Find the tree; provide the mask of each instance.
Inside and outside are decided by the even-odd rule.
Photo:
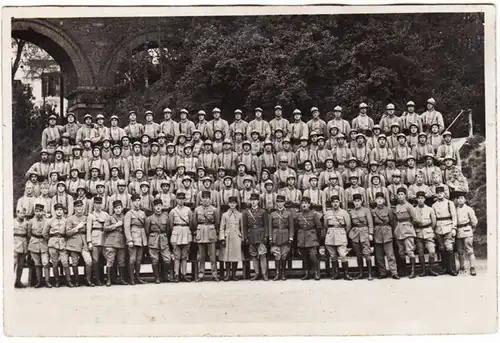
[[[12,80],[14,80],[17,73],[20,68],[26,71],[25,77],[36,79],[41,77],[45,72],[59,71],[60,69],[58,65],[52,57],[47,52],[36,45],[21,39],[13,38],[11,40],[11,46],[15,53],[12,62]]]

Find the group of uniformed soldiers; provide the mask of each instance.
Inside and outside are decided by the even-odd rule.
[[[268,249],[276,261],[276,280],[285,280],[286,260],[296,250],[303,260],[304,279],[319,279],[319,256],[326,255],[332,262],[331,279],[339,278],[339,259],[345,279],[350,280],[346,255],[351,247],[355,251],[361,279],[365,260],[369,279],[373,278],[371,259],[373,245],[379,277],[407,275],[415,278],[416,255],[421,266],[420,275],[435,275],[436,240],[444,267],[450,275],[457,275],[455,250],[459,256],[460,272],[465,273],[465,255],[470,262],[470,274],[475,276],[473,234],[477,221],[474,211],[466,205],[467,181],[461,172],[460,155],[451,143],[452,135],[445,128],[441,113],[435,110],[435,100],[430,98],[425,113],[417,114],[411,100],[402,116],[396,116],[394,104],[389,104],[378,125],[367,114],[367,104],[360,103],[358,116],[350,123],[342,117],[342,107],[336,106],[328,123],[322,120],[318,108],[311,108],[312,119],[304,123],[300,109],[294,110],[292,122],[284,118],[281,106],[274,106],[275,118],[268,122],[262,118],[263,109],[255,108],[255,118],[249,122],[242,120],[242,110],[235,110],[232,124],[221,118],[219,108],[212,109],[213,119],[207,122],[205,111],[199,110],[197,124],[188,119],[188,110],[180,110],[180,121],[173,121],[170,108],[163,111],[164,121],[156,124],[153,112],[146,110],[144,123],[138,123],[136,111],[130,111],[127,125],[121,129],[117,115],[110,116],[110,127],[105,126],[105,115],[85,115],[80,125],[73,114],[68,112],[65,125],[57,125],[57,117],[49,116],[49,124],[42,134],[40,160],[29,167],[24,196],[18,200],[14,225],[16,287],[24,287],[20,280],[27,253],[35,266],[37,286],[51,287],[49,261],[52,265],[56,288],[60,283],[58,264],[62,264],[66,286],[78,285],[78,264],[81,256],[86,266],[85,281],[88,286],[104,284],[100,272],[105,259],[107,287],[111,285],[113,267],[118,266],[117,284],[145,283],[139,275],[144,252],[150,256],[155,281],[188,281],[187,264],[191,244],[196,242],[199,264],[198,282],[203,280],[207,254],[211,264],[212,279],[218,281],[216,258],[226,263],[224,280],[236,280],[237,264],[243,260],[242,246],[253,261],[254,279],[268,279]],[[406,271],[406,256],[410,263],[410,272]],[[425,260],[425,249],[429,253],[428,266]]]

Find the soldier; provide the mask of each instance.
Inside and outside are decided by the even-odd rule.
[[[356,135],[356,142],[355,146],[351,149],[352,151],[352,156],[357,160],[360,167],[364,169],[367,169],[369,161],[370,153],[370,152],[366,145],[366,138],[364,134],[360,133]]]
[[[104,139],[109,138],[110,136],[110,129],[104,125],[104,116],[101,112],[96,115],[96,123],[95,128],[97,132],[99,139],[98,141],[102,143]]]
[[[225,262],[226,270],[226,274],[223,281],[230,281],[228,280],[238,281],[236,274],[238,263],[242,261],[242,246],[241,248],[243,233],[243,225],[242,214],[237,210],[238,200],[237,196],[229,196],[228,203],[229,208],[226,212],[222,214],[221,220],[219,237],[221,242],[220,260]]]
[[[166,135],[166,140],[168,143],[172,143],[175,145],[177,141],[177,138],[179,134],[179,130],[178,123],[175,121],[171,119],[172,111],[168,108],[163,109],[164,119],[165,120],[160,123],[160,128],[162,132]]]
[[[330,200],[333,195],[338,195],[340,199],[340,205],[343,209],[347,209],[347,203],[344,188],[339,185],[340,177],[336,174],[332,174],[329,179],[328,187],[323,190],[323,195],[322,206],[323,213],[327,211],[331,205]]]
[[[178,124],[179,132],[179,134],[185,134],[188,141],[191,141],[193,133],[196,130],[195,125],[192,121],[187,118],[189,112],[185,109],[181,109],[180,114],[180,120]]]
[[[117,192],[111,195],[108,199],[108,207],[109,209],[113,209],[113,202],[117,200],[120,200],[125,211],[131,208],[131,196],[127,191],[126,183],[125,180],[123,180],[119,179],[117,185]]]
[[[318,176],[314,173],[309,179],[309,187],[303,191],[303,196],[311,198],[311,209],[316,212],[318,216],[322,217],[323,213],[322,214],[322,209],[323,191],[318,188]]]
[[[432,158],[434,155],[434,150],[432,146],[427,142],[427,136],[425,133],[421,132],[418,135],[418,141],[416,145],[412,149],[411,153],[416,159],[418,167],[421,168],[423,167],[426,161],[427,156],[430,155]]]
[[[55,156],[54,161],[50,164],[49,169],[49,173],[55,171],[59,172],[60,178],[61,180],[65,180],[68,178],[70,170],[70,166],[68,162],[64,161],[64,155],[63,151],[59,148],[58,147],[55,151]]]
[[[64,132],[61,136],[61,144],[55,149],[60,150],[63,152],[63,161],[68,162],[72,154],[73,145],[70,144],[70,138],[69,133]]]
[[[205,140],[209,137],[206,134],[206,130],[208,125],[208,121],[206,119],[206,112],[203,110],[199,110],[197,113],[198,117],[198,121],[195,125],[196,129],[200,132],[201,135],[201,139]]]
[[[392,226],[394,222],[394,215],[391,209],[387,205],[386,196],[381,192],[376,192],[375,197],[376,207],[371,210],[374,227],[374,238],[375,262],[377,265],[379,279],[384,279],[387,275],[387,271],[385,261],[385,257],[387,259],[389,270],[393,279],[399,279],[394,251]]]
[[[319,240],[321,232],[322,226],[320,219],[317,214],[310,210],[310,199],[304,196],[301,200],[301,210],[294,217],[295,222],[294,227],[296,231],[297,243],[297,247],[302,258],[304,275],[301,280],[310,280],[310,266],[312,265],[314,272],[314,279],[320,281],[318,252]]]
[[[198,158],[202,150],[203,146],[203,142],[201,139],[201,133],[198,129],[194,129],[192,133],[192,138],[191,142],[192,148],[192,153],[194,157]]]
[[[465,204],[465,192],[455,192],[457,204],[456,210],[457,212],[457,225],[456,246],[458,254],[460,267],[459,272],[461,274],[465,274],[465,255],[466,253],[469,260],[470,270],[470,276],[476,276],[475,263],[475,258],[473,246],[473,234],[478,224],[478,220],[473,209]]]
[[[134,142],[136,141],[140,141],[140,140],[144,133],[144,128],[143,124],[138,123],[137,120],[137,115],[135,111],[130,111],[128,115],[129,121],[129,125],[127,125],[124,129],[128,137]]]
[[[171,263],[171,255],[167,233],[168,229],[168,215],[163,212],[163,203],[161,199],[154,199],[153,203],[154,209],[154,213],[150,216],[146,218],[144,226],[146,235],[148,238],[148,249],[151,260],[155,283],[160,283],[160,270],[159,268],[160,256],[165,270],[170,270],[169,266]]]
[[[54,115],[50,115],[48,121],[49,126],[45,128],[42,133],[41,140],[41,145],[42,149],[46,149],[49,141],[59,141],[59,140],[61,136],[62,127],[58,125],[56,125],[57,121],[57,117]]]
[[[122,138],[127,135],[126,134],[125,130],[118,125],[119,119],[119,117],[113,114],[110,118],[110,124],[111,124],[109,132],[110,137],[114,145],[115,144],[119,144],[122,140]]]
[[[76,144],[79,144],[84,142],[84,140],[89,140],[92,144],[96,144],[99,140],[99,135],[92,122],[92,117],[89,113],[85,114],[83,118],[84,124],[80,126],[76,134]]]
[[[262,119],[262,115],[263,111],[262,108],[258,107],[254,110],[255,115],[255,119],[249,122],[247,132],[252,132],[252,130],[257,130],[257,131],[259,135],[259,140],[262,141],[266,140],[271,138],[271,130],[270,126],[268,122]],[[247,138],[250,140],[251,136]]]
[[[234,111],[234,120],[229,127],[230,137],[234,137],[237,130],[240,130],[243,134],[243,135],[246,139],[248,136],[248,123],[240,118],[242,118],[242,112],[239,108]]]
[[[444,142],[443,136],[440,133],[439,128],[439,124],[435,123],[433,124],[432,124],[430,129],[430,133],[428,133],[428,140],[429,144],[433,147],[434,151],[432,152],[437,152],[437,150]]]
[[[51,202],[51,206],[52,216],[55,217],[55,204],[62,204],[65,210],[65,215],[67,216],[73,214],[73,197],[66,192],[66,184],[62,181],[58,181],[56,185],[56,194],[52,197]]]
[[[262,169],[268,169],[272,175],[275,171],[276,171],[278,163],[277,162],[276,156],[273,152],[273,142],[267,139],[264,142],[263,147],[264,145],[264,150],[262,154],[258,157],[257,161],[258,175]]]
[[[277,104],[274,108],[275,119],[274,117],[269,123],[272,135],[275,137],[276,132],[278,129],[283,131],[282,132],[284,137],[288,136],[290,132],[290,124],[288,120],[284,118],[283,117],[283,111],[281,106]]]
[[[145,112],[144,134],[146,134],[153,139],[156,139],[161,129],[160,130],[160,126],[158,123],[154,122],[154,119],[153,112],[149,110]]]
[[[350,212],[352,226],[348,233],[348,235],[352,242],[353,248],[356,254],[359,270],[359,275],[354,279],[363,279],[363,260],[365,260],[368,268],[368,280],[373,280],[372,275],[372,267],[370,255],[371,254],[370,241],[373,241],[373,220],[369,209],[365,207],[362,207],[363,201],[363,194],[356,193],[352,195],[353,208]]]
[[[25,189],[24,195],[20,198],[18,199],[16,209],[17,212],[22,212],[28,221],[30,219],[34,216],[34,212],[35,198],[33,194],[33,186],[31,183],[27,183]]]
[[[457,148],[452,145],[451,143],[452,139],[452,134],[448,131],[446,131],[442,134],[443,138],[443,144],[439,146],[436,153],[436,157],[439,162],[443,162],[445,158],[451,157],[452,158],[456,160],[456,165],[460,167],[461,165],[461,161],[460,154]]]
[[[295,174],[290,174],[286,179],[287,187],[283,188],[278,191],[278,194],[284,195],[286,200],[286,207],[292,209],[291,212],[298,212],[300,208],[301,198],[302,200],[302,194],[300,190],[296,188],[296,178]]]
[[[333,127],[337,127],[339,132],[344,135],[346,135],[351,131],[351,127],[349,122],[347,120],[343,119],[342,118],[342,107],[341,107],[337,105],[334,109],[333,113],[334,117],[328,122],[327,127],[327,134],[331,134],[331,128]]]
[[[341,262],[345,280],[352,280],[352,279],[348,272],[347,249],[347,232],[351,230],[351,220],[348,212],[340,208],[341,202],[339,195],[333,195],[330,199],[331,205],[331,209],[327,210],[324,216],[325,238],[325,247],[332,263],[331,277],[332,281],[338,278],[338,260],[342,261]]]
[[[280,161],[285,158],[288,162],[289,167],[294,168],[296,168],[297,164],[297,160],[295,152],[292,149],[292,147],[290,143],[290,138],[286,137],[284,137],[282,145],[283,149],[281,151],[277,152],[278,161]]]
[[[144,248],[147,244],[147,238],[144,226],[145,224],[146,214],[140,208],[140,196],[136,194],[131,196],[132,208],[125,214],[124,221],[124,231],[127,243],[129,256],[129,260],[128,273],[130,278],[129,283],[130,285],[134,285],[137,283],[142,284],[146,283],[140,277],[140,271]]]
[[[276,209],[276,198],[277,194],[274,190],[274,182],[270,179],[266,179],[262,184],[257,187],[257,191],[262,194],[260,194],[260,205],[261,207],[269,212],[271,212]]]
[[[240,165],[241,163],[245,165],[247,173],[251,175],[256,177],[259,175],[258,162],[258,157],[251,153],[251,143],[248,141],[244,141],[242,144],[243,153],[237,155],[237,164]]]
[[[317,175],[313,170],[313,162],[309,160],[305,160],[303,166],[304,164],[304,169],[303,174],[298,175],[298,188],[302,191],[303,191],[310,188],[311,187],[310,183],[310,179],[314,177],[315,177],[317,182]]]
[[[410,125],[415,124],[417,125],[418,129],[419,132],[423,130],[422,126],[421,117],[415,112],[415,103],[412,101],[408,101],[406,105],[407,111],[403,112],[401,118],[403,129],[405,132],[410,129]]]
[[[26,178],[28,178],[32,173],[36,173],[38,174],[41,181],[47,180],[49,176],[49,167],[50,167],[48,151],[46,149],[42,149],[40,153],[40,161],[36,162],[30,167],[26,173]]]
[[[395,108],[394,104],[390,103],[386,106],[386,114],[383,115],[380,121],[380,127],[383,133],[388,134],[389,134],[391,130],[391,126],[394,122],[402,126],[402,122],[401,118],[397,117],[395,114]]]
[[[416,235],[415,241],[417,253],[419,257],[419,261],[421,266],[421,273],[418,275],[422,277],[427,275],[425,265],[425,248],[429,253],[429,263],[428,274],[432,276],[436,276],[439,274],[433,269],[436,256],[435,247],[435,237],[434,230],[436,223],[436,217],[434,211],[430,207],[425,204],[426,200],[426,193],[423,191],[416,191],[417,206],[415,208],[417,219],[415,227]]]
[[[198,248],[199,269],[195,281],[200,282],[202,281],[205,273],[205,263],[207,252],[210,260],[212,277],[214,281],[218,282],[216,254],[216,244],[218,237],[220,218],[220,214],[216,207],[211,202],[211,192],[207,190],[201,191],[201,204],[194,209],[193,222],[193,226],[196,231],[195,241],[196,241]]]
[[[325,139],[323,136],[319,136],[317,141],[318,145],[316,150],[314,153],[316,164],[316,168],[318,173],[321,173],[324,169],[325,171],[325,166],[326,160],[331,159],[332,163],[332,168],[333,166],[333,155],[331,150],[325,148]]]
[[[420,115],[422,122],[422,127],[425,132],[429,132],[432,125],[437,124],[439,128],[439,132],[442,132],[444,129],[444,124],[443,117],[441,113],[435,110],[436,99],[432,98],[427,99],[427,111],[426,111]]]
[[[250,206],[242,213],[243,231],[243,238],[244,242],[248,242],[249,253],[252,259],[255,274],[251,280],[254,281],[258,280],[260,276],[259,269],[259,263],[263,281],[268,281],[267,268],[267,250],[266,245],[269,237],[268,226],[268,215],[266,211],[259,207],[259,194],[253,192],[250,197]]]
[[[409,278],[415,278],[415,243],[414,239],[416,235],[415,229],[412,222],[416,221],[417,219],[416,213],[414,207],[409,204],[406,199],[407,193],[407,189],[400,186],[397,190],[397,198],[398,202],[394,211],[396,224],[395,222],[394,236],[397,240],[398,252],[399,258],[403,261],[400,261],[405,275],[406,260],[405,256],[409,256],[411,268]]]
[[[268,224],[269,241],[271,245],[271,252],[275,259],[276,275],[273,280],[276,281],[280,280],[285,281],[286,279],[285,272],[287,259],[294,236],[294,222],[292,213],[284,208],[285,198],[283,195],[276,195],[276,210],[272,212],[269,217]]]
[[[416,181],[416,177],[418,173],[418,171],[416,167],[416,160],[414,156],[410,155],[409,154],[406,158],[406,167],[403,172],[403,175],[404,183],[409,186],[414,184]]]
[[[312,107],[310,111],[312,116],[312,119],[307,122],[307,125],[310,132],[314,131],[318,133],[318,135],[319,135],[323,136],[327,134],[327,125],[325,121],[321,119],[320,118],[320,113],[318,108],[316,107]]]
[[[456,263],[453,248],[456,234],[457,222],[457,212],[453,202],[445,198],[445,189],[441,186],[436,186],[437,200],[432,206],[432,208],[436,215],[436,227],[435,231],[437,235],[437,240],[439,244],[439,248],[441,252],[444,265],[448,274],[454,276],[458,275],[455,266]]]
[[[298,108],[293,111],[294,122],[290,123],[290,140],[294,150],[296,150],[299,145],[300,141],[304,136],[307,141],[309,135],[309,131],[308,127],[306,123],[302,121],[302,113]]]
[[[47,221],[44,214],[44,204],[35,204],[35,216],[27,223],[27,230],[29,238],[29,243],[27,249],[33,262],[35,269],[37,281],[34,287],[39,288],[43,286],[42,273],[42,266],[45,272],[45,278],[47,287],[52,287],[49,281],[50,276],[49,267],[49,258],[47,242],[43,236],[43,231]]]
[[[347,161],[353,157],[352,152],[348,146],[347,146],[345,137],[342,133],[337,136],[337,145],[333,150],[334,161],[337,163],[339,171],[341,172],[344,170],[344,166]]]
[[[130,143],[130,138],[126,135],[121,138],[122,151],[120,155],[126,159],[133,155],[132,146]]]
[[[13,221],[14,243],[14,272],[16,273],[15,284],[14,283],[15,288],[25,288],[25,285],[21,281],[22,274],[26,257],[28,250],[28,228],[25,211],[21,209],[16,211],[16,216]]]
[[[429,186],[423,183],[424,179],[423,173],[419,172],[418,172],[415,179],[415,183],[409,186],[408,191],[408,201],[411,203],[415,203],[417,200],[417,193],[423,191],[425,195],[426,199],[430,199],[432,195]]]
[[[223,119],[221,119],[221,111],[219,108],[215,107],[212,111],[213,119],[209,121],[206,127],[206,132],[205,134],[209,139],[214,140],[215,136],[215,131],[220,129],[222,133],[224,138],[230,138],[229,131],[229,125],[227,121]]]
[[[92,252],[92,262],[95,280],[95,284],[102,287],[102,283],[100,277],[101,267],[100,260],[103,255],[103,249],[104,241],[103,228],[105,223],[109,216],[109,214],[103,210],[103,199],[100,197],[94,197],[94,209],[89,214],[87,218],[87,239],[88,247]]]
[[[174,281],[177,282],[181,281],[190,282],[190,279],[186,276],[187,270],[187,261],[189,253],[190,245],[192,241],[191,224],[192,226],[192,210],[188,207],[184,206],[184,201],[186,200],[186,196],[184,192],[179,192],[176,194],[177,202],[177,206],[170,211],[169,216],[169,227],[172,227],[171,243],[173,247],[174,263]]]
[[[66,285],[69,287],[73,287],[69,273],[68,254],[66,250],[66,240],[64,236],[67,219],[64,216],[64,206],[57,202],[54,206],[55,212],[53,218],[47,221],[43,231],[43,236],[46,242],[48,240],[48,248],[50,259],[52,264],[55,281],[55,287],[59,289],[60,285],[59,272],[58,264],[60,261],[64,269],[66,280]],[[47,287],[50,288],[48,280],[46,278]]]
[[[357,131],[360,132],[367,133],[368,130],[372,130],[372,129],[374,125],[373,119],[371,119],[367,114],[368,105],[362,102],[359,106],[359,115],[355,118],[353,119],[352,124],[352,129]]]
[[[87,224],[87,218],[84,213],[84,203],[80,200],[76,200],[74,203],[75,214],[69,217],[66,223],[65,234],[67,239],[66,244],[66,249],[71,259],[71,265],[73,270],[74,280],[74,284],[77,288],[79,286],[78,263],[79,265],[80,256],[83,258],[85,265],[86,285],[92,287],[95,285],[91,282],[92,270],[92,258],[88,248],[86,236],[87,232],[86,226]]]
[[[70,142],[75,145],[76,140],[76,136],[77,132],[81,125],[80,123],[76,122],[76,118],[74,113],[69,111],[66,115],[66,118],[67,122],[63,127],[63,131],[68,134],[70,138]]]
[[[124,216],[123,213],[124,208],[121,200],[114,200],[110,207],[114,213],[108,216],[104,224],[104,254],[106,261],[106,276],[107,274],[106,286],[111,286],[111,269],[113,268],[116,258],[119,270],[119,275],[116,282],[121,285],[129,285],[125,280],[126,269],[125,254]]]
[[[378,139],[382,134],[380,125],[376,124],[375,124],[372,129],[372,133],[371,137],[368,137],[367,140],[366,144],[371,153],[371,149],[372,150],[379,145],[378,140]]]
[[[219,166],[223,166],[233,176],[235,175],[236,165],[236,161],[238,157],[237,153],[231,150],[232,146],[232,141],[228,138],[224,140],[223,145],[223,152],[221,152],[218,156],[218,164]]]

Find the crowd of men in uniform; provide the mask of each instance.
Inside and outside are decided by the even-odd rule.
[[[373,279],[371,256],[373,247],[379,278],[389,277],[437,275],[437,253],[447,274],[465,273],[465,257],[469,262],[470,275],[475,275],[473,243],[473,233],[478,222],[472,208],[466,205],[467,181],[461,172],[460,154],[451,143],[452,134],[445,130],[442,114],[434,108],[436,101],[432,98],[427,101],[425,113],[417,114],[411,100],[402,115],[396,117],[394,104],[388,104],[378,125],[368,116],[366,103],[359,104],[359,114],[350,122],[343,119],[341,106],[334,107],[331,120],[324,122],[317,107],[310,108],[312,119],[304,123],[300,109],[293,110],[293,120],[284,119],[282,106],[274,106],[274,120],[262,120],[263,109],[255,108],[253,121],[243,121],[241,110],[235,110],[232,124],[223,119],[218,108],[212,110],[213,119],[207,120],[204,110],[198,111],[198,122],[189,121],[187,109],[180,110],[180,121],[173,121],[171,109],[165,108],[162,123],[155,122],[153,111],[146,111],[140,122],[135,111],[130,111],[127,123],[120,123],[119,117],[86,114],[81,125],[73,113],[68,113],[64,125],[57,125],[57,117],[51,116],[41,138],[40,160],[32,165],[26,173],[25,195],[18,199],[14,227],[15,287],[25,287],[20,278],[27,255],[32,259],[36,273],[36,287],[60,286],[59,263],[67,286],[78,286],[78,266],[80,258],[85,262],[85,285],[111,285],[112,268],[117,266],[117,284],[145,283],[140,274],[143,253],[150,254],[155,283],[188,281],[187,264],[191,244],[197,244],[199,268],[195,281],[203,281],[207,254],[211,265],[212,280],[219,281],[216,259],[225,262],[224,281],[237,280],[236,271],[246,252],[251,257],[254,273],[252,280],[268,280],[268,251],[275,258],[276,280],[286,280],[287,260],[296,251],[303,261],[304,280],[312,278],[319,280],[319,258],[325,255],[331,262],[331,277],[352,280],[346,256],[350,249],[354,249],[360,273],[354,278],[363,279],[365,262],[369,280]],[[104,261],[106,268],[105,282],[100,272]],[[53,267],[54,285],[50,281],[50,263]],[[416,272],[416,257],[422,268]],[[456,268],[455,251],[461,264]]]

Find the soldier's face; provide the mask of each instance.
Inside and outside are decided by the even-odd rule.
[[[367,110],[366,108],[361,108],[360,111],[361,114],[366,114]]]
[[[218,170],[218,174],[219,178],[223,178],[225,175],[225,170]]]
[[[99,171],[95,169],[92,169],[91,172],[91,177],[95,178],[94,179],[98,177],[99,175]]]
[[[112,149],[114,155],[117,156],[119,156],[121,153],[121,149],[117,147],[115,147],[114,149],[113,147],[113,151]]]
[[[201,134],[197,132],[193,134],[193,140],[195,141],[199,141],[201,137]]]
[[[207,189],[209,189],[210,188],[212,183],[210,182],[212,181],[206,180],[204,181],[203,182],[203,186]]]
[[[272,146],[271,144],[267,144],[265,145],[265,149],[267,152],[271,152],[272,150]]]
[[[214,119],[219,119],[221,115],[221,113],[217,111],[212,113],[214,114],[213,115]]]
[[[152,122],[153,120],[153,115],[149,114],[148,113],[145,118],[147,122]]]
[[[388,109],[387,111],[388,115],[392,116],[393,114],[394,116],[395,110],[393,109]]]
[[[257,118],[261,118],[262,116],[262,112],[260,111],[256,111],[255,114],[256,119]]]
[[[223,182],[226,187],[230,187],[232,185],[232,181],[229,179],[224,179],[224,180]]]
[[[167,153],[172,154],[173,154],[175,150],[174,146],[168,146],[167,149]]]
[[[80,188],[77,190],[77,196],[81,198],[85,195],[85,190]]]
[[[380,179],[378,178],[372,178],[372,184],[376,186],[378,186],[380,183]]]
[[[288,185],[291,187],[295,186],[295,178],[288,178],[287,181]]]
[[[391,129],[392,134],[394,134],[394,135],[399,133],[399,127],[397,126],[392,126]]]
[[[237,203],[233,201],[229,202],[229,208],[231,209],[235,209],[237,205]]]
[[[121,194],[122,193],[125,191],[126,187],[125,185],[122,185],[118,186],[118,190]]]
[[[381,197],[377,197],[375,200],[376,204],[380,206],[384,204],[385,200],[385,199]]]
[[[246,168],[245,166],[238,166],[238,171],[241,175],[242,174],[245,172]]]
[[[439,199],[443,199],[445,197],[445,193],[442,191],[438,192],[437,193],[437,198]]]
[[[288,142],[284,142],[283,144],[283,148],[286,152],[287,151],[290,149],[290,143]]]
[[[465,203],[465,197],[463,196],[459,196],[457,199],[458,206],[459,205],[464,205]]]
[[[61,159],[62,161],[63,156],[64,155],[60,152],[58,152],[55,154],[56,160],[60,161]]]
[[[182,182],[185,188],[189,188],[191,184],[191,180],[189,179],[185,179],[187,180],[183,180],[183,182]]]
[[[318,118],[320,113],[318,112],[320,111],[314,111],[312,114],[313,118],[317,119]]]
[[[123,211],[123,207],[120,205],[114,207],[114,212],[116,215],[120,215]]]
[[[180,114],[180,119],[182,120],[186,120],[187,118],[187,114],[183,112],[181,113]]]
[[[45,196],[47,195],[49,190],[48,186],[44,186],[42,187],[41,188],[41,194]]]
[[[248,189],[250,189],[252,184],[250,181],[245,181],[244,183],[244,187]]]
[[[402,202],[404,202],[406,199],[406,194],[402,192],[398,192],[397,196],[399,201]]]
[[[200,115],[198,116],[199,122],[203,122],[205,119],[205,115]]]
[[[166,120],[170,120],[171,116],[171,112],[164,112],[164,119]]]
[[[133,150],[135,154],[139,154],[141,151],[141,147],[138,145],[134,145],[133,148]]]
[[[332,199],[332,208],[336,210],[339,209],[340,205],[340,201],[338,199],[334,199],[333,201]]]
[[[50,175],[51,181],[55,182],[55,180],[56,182],[58,178],[58,174],[56,173],[51,173]]]
[[[101,126],[104,124],[104,119],[100,118],[98,119],[97,120],[97,124]]]
[[[425,144],[426,142],[426,136],[421,135],[418,139],[421,144]]]
[[[158,137],[158,142],[161,146],[165,144],[166,140],[164,137],[160,137],[159,139]]]
[[[235,114],[235,118],[238,122],[240,120],[242,116],[241,113],[235,113],[234,116]]]
[[[272,192],[273,186],[272,184],[267,184],[266,183],[265,188],[267,191],[268,192]]]
[[[451,142],[452,138],[450,135],[445,135],[444,137],[444,141],[448,143]]]
[[[143,194],[144,194],[148,193],[149,189],[149,187],[145,186],[141,186],[140,189]]]
[[[133,113],[129,115],[129,120],[133,122],[136,121],[137,117],[135,113]]]
[[[333,168],[333,161],[329,160],[328,159],[325,163],[326,168],[329,169]]]
[[[151,150],[152,152],[156,154],[156,152],[157,154],[159,150],[159,146],[155,145],[152,145]]]
[[[351,178],[350,181],[351,185],[356,186],[357,186],[358,182],[358,179],[356,178]]]
[[[119,172],[118,171],[117,169],[112,169],[111,172],[111,176],[115,178],[118,177]]]
[[[203,169],[198,169],[197,173],[198,177],[198,179],[200,179],[204,177],[205,175],[205,170]]]
[[[399,184],[401,180],[401,177],[397,176],[393,176],[393,180],[395,184]]]
[[[25,190],[27,195],[31,195],[33,191],[33,187],[28,185],[28,186],[25,187]]]
[[[246,152],[250,151],[251,147],[252,146],[248,144],[244,144],[243,146],[243,150]]]
[[[423,176],[420,174],[419,173],[416,177],[416,183],[419,184],[419,185],[423,183]]]
[[[338,119],[341,117],[341,111],[334,111],[334,116],[337,120]]]
[[[79,215],[83,214],[83,205],[79,205],[81,206],[75,206],[74,208],[77,215]]]
[[[226,150],[230,150],[231,148],[231,144],[227,143],[223,144],[224,149]]]
[[[361,207],[362,203],[362,200],[358,199],[354,200],[353,201],[354,207],[357,209]]]
[[[84,121],[86,125],[90,126],[92,123],[92,118],[88,117],[84,120]]]
[[[404,137],[400,137],[399,136],[398,141],[400,145],[404,145],[406,143],[406,139]]]
[[[428,103],[426,104],[427,110],[432,110],[434,107],[434,105],[430,103]]]
[[[94,157],[99,157],[100,155],[100,149],[96,148],[95,147],[92,151]]]
[[[432,158],[428,158],[426,159],[426,163],[428,166],[432,166],[433,164],[433,160]]]
[[[35,209],[35,215],[37,218],[41,218],[43,215],[43,210],[37,209]]]
[[[67,118],[68,123],[70,123],[70,124],[75,122],[75,117],[72,115],[68,115]]]
[[[50,119],[49,121],[49,125],[52,126],[56,125],[56,119]]]
[[[425,203],[425,197],[423,196],[419,196],[418,198],[417,196],[417,201],[418,205],[423,206]]]
[[[310,207],[310,203],[306,201],[302,201],[304,202],[301,202],[301,206],[302,210],[308,210]]]
[[[111,122],[111,126],[113,127],[117,127],[118,125],[118,120],[116,119],[112,119]]]
[[[306,146],[307,148],[308,142],[307,140],[306,140],[301,140],[300,143],[301,146],[305,148]]]
[[[374,128],[373,130],[373,134],[376,136],[380,134],[381,132],[382,131],[378,128]]]
[[[218,131],[217,130],[214,134],[214,136],[216,140],[220,140],[222,137],[222,132]]]
[[[133,204],[134,208],[139,208],[140,204],[140,199],[136,199],[132,201],[132,206]]]
[[[58,217],[62,217],[64,213],[63,209],[61,208],[57,208],[55,211],[56,216]]]
[[[318,184],[318,180],[316,179],[311,179],[310,182],[311,187],[315,188],[315,186],[316,188]]]
[[[156,204],[154,207],[154,211],[158,214],[162,212],[163,206],[163,204]]]
[[[435,125],[434,124],[431,128],[431,132],[434,133],[438,133],[439,129],[439,126]]]
[[[163,184],[162,183],[161,188],[164,193],[167,193],[168,192],[170,187],[169,184]]]
[[[111,143],[111,142],[107,140],[103,142],[103,147],[107,149],[110,147]]]
[[[297,121],[297,122],[301,120],[301,114],[295,114],[294,117],[295,121]]]
[[[47,161],[48,157],[48,154],[46,153],[42,153],[41,156],[41,160],[43,161]]]
[[[202,205],[207,206],[211,205],[210,204],[210,197],[203,197],[202,200]]]
[[[410,132],[414,134],[416,134],[418,131],[418,127],[414,126],[411,126],[410,128]]]
[[[97,192],[97,193],[102,194],[104,193],[105,189],[105,187],[103,186],[99,186],[96,188]]]
[[[407,160],[407,163],[409,167],[414,167],[415,165],[415,160],[411,159]]]
[[[71,177],[73,178],[77,178],[78,176],[78,170],[72,170],[70,174]]]
[[[415,109],[415,107],[413,106],[408,106],[407,109],[409,113],[413,113]]]
[[[270,179],[269,178],[269,174],[266,170],[266,172],[262,172],[261,175],[261,179],[264,180]]]
[[[123,138],[125,139],[122,139],[122,145],[125,146],[129,146],[130,142],[131,141],[127,138]]]
[[[308,171],[312,170],[312,164],[310,162],[306,162],[304,165],[304,169],[307,171]]]
[[[140,180],[141,179],[143,178],[143,172],[139,171],[140,172],[136,172],[136,178]]]
[[[276,204],[278,209],[281,210],[284,208],[284,202],[282,201],[277,201],[277,202]]]
[[[34,183],[38,182],[38,176],[36,175],[31,175],[30,177],[30,181]]]
[[[60,193],[64,192],[65,190],[65,186],[63,185],[58,185],[57,187],[57,191]]]
[[[284,133],[280,130],[276,131],[275,132],[275,137],[278,138],[282,138],[283,134]]]
[[[338,183],[338,178],[332,178],[329,180],[331,185],[334,186]]]
[[[251,200],[250,202],[252,207],[258,207],[259,203],[259,200]]]

